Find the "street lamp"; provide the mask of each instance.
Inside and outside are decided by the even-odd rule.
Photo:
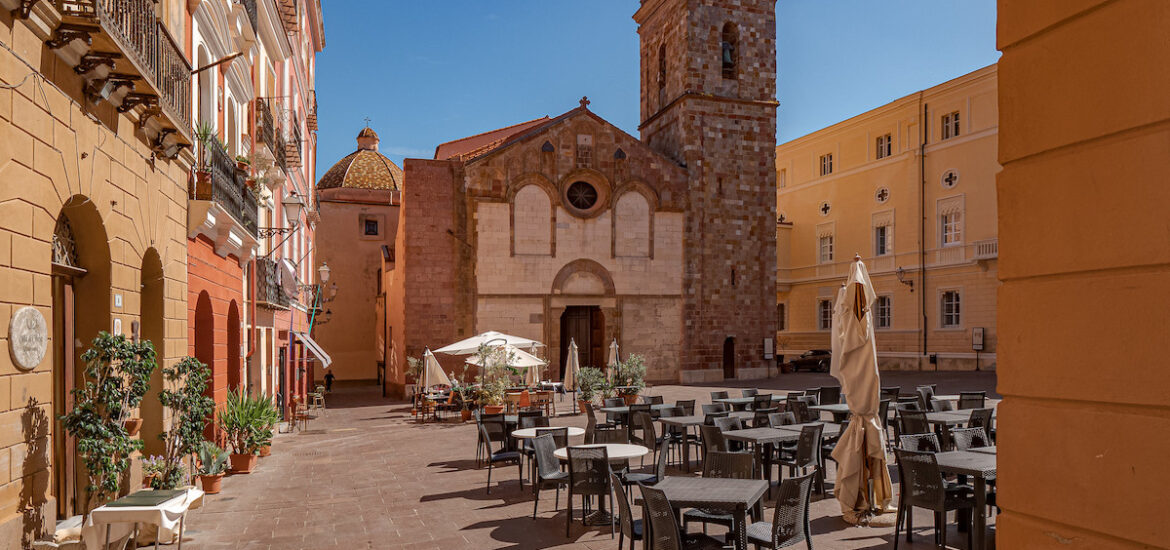
[[[258,229],[258,237],[265,238],[280,234],[282,235],[295,231],[300,225],[300,216],[305,204],[303,200],[296,192],[290,192],[281,202],[286,217],[290,222],[291,226],[283,228],[271,227]]]
[[[331,270],[327,264],[323,262],[321,266],[318,268],[319,276],[321,283],[325,283],[329,281]]]

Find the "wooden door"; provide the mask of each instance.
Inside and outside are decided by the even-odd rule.
[[[593,365],[605,370],[607,343],[604,332],[604,316],[599,307],[594,306],[589,308],[590,324],[590,358]]]
[[[723,373],[725,379],[734,379],[736,374],[735,355],[735,341],[734,337],[729,337],[725,339],[723,350]]]
[[[53,458],[52,462],[53,494],[57,501],[57,514],[59,518],[68,518],[78,512],[76,440],[65,431],[63,422],[57,419],[73,408],[74,400],[71,391],[76,385],[75,358],[78,351],[75,346],[75,306],[73,280],[67,276],[55,276],[54,281],[54,316],[53,337],[54,349]]]
[[[560,321],[560,368],[561,380],[563,380],[565,371],[568,361],[568,352],[570,341],[574,342],[577,346],[579,363],[580,367],[595,366],[591,363],[590,352],[590,323],[588,307],[569,306],[562,315]]]

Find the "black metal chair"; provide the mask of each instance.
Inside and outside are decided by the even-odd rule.
[[[635,550],[637,541],[643,540],[644,532],[643,520],[633,518],[629,497],[623,487],[623,482],[611,471],[610,476],[611,484],[617,493],[618,513],[618,522],[619,543],[618,550],[624,550],[624,541],[629,538],[630,544],[630,550]]]
[[[479,427],[482,439],[488,442],[489,448],[485,458],[488,466],[487,487],[487,493],[490,494],[490,484],[492,469],[497,463],[504,464],[515,463],[518,468],[520,484],[523,488],[523,465],[522,454],[518,451],[509,448],[507,441],[507,435],[504,422],[492,422],[488,423],[480,422]],[[502,442],[499,450],[491,451],[490,442]]]
[[[974,448],[986,447],[990,445],[989,437],[982,427],[976,427],[974,428],[954,428],[950,429],[950,434],[955,450],[964,451]]]
[[[823,442],[823,424],[814,424],[803,426],[794,451],[788,451],[782,447],[775,463],[781,466],[789,466],[789,477],[795,477],[798,468],[803,476],[810,467],[818,467],[822,464],[821,453]],[[818,470],[816,477],[819,494],[825,494],[823,470]]]
[[[674,509],[663,491],[642,485],[640,488],[645,506],[645,514],[644,521],[649,521],[651,538],[648,545],[649,550],[706,550],[722,549],[724,544],[716,539],[702,535],[680,533]]]
[[[745,453],[725,452],[716,451],[709,454],[704,464],[703,477],[707,478],[730,479],[754,479],[753,465],[754,459],[753,455]],[[705,532],[708,524],[715,524],[730,528],[734,526],[734,515],[721,510],[708,510],[700,508],[693,508],[684,512],[682,516],[684,531],[691,521],[702,523]]]
[[[613,505],[610,487],[610,472],[608,456],[606,447],[567,447],[567,452],[569,467],[568,498],[568,514],[566,518],[566,536],[568,536],[573,514],[572,495],[578,495],[582,497],[583,518],[582,522],[583,526],[590,512],[590,497],[595,496],[600,499],[609,498],[611,511]],[[614,532],[614,524],[611,516],[611,536]]]
[[[912,527],[912,508],[917,507],[931,510],[935,516],[935,543],[946,547],[946,532],[945,523],[946,513],[951,510],[972,512],[974,507],[974,499],[970,488],[964,485],[952,484],[945,481],[938,466],[935,454],[930,452],[918,452],[901,449],[894,449],[900,473],[901,487],[894,537],[894,549],[898,546],[899,534],[903,520],[906,519],[906,540],[911,543]],[[967,548],[972,546],[972,529],[968,529]]]
[[[760,548],[778,549],[805,542],[809,550],[812,550],[811,531],[809,524],[809,507],[815,471],[802,476],[792,477],[781,482],[772,522],[759,521],[749,525],[746,531],[748,543]]]
[[[759,389],[742,389],[742,397],[748,398],[749,397],[754,397],[759,394]]]
[[[971,392],[965,391],[959,393],[958,409],[962,410],[969,409],[980,409],[985,407],[986,395],[986,391],[979,391]]]
[[[559,491],[561,486],[568,483],[569,473],[561,470],[559,461],[554,454],[556,448],[563,446],[556,442],[554,435],[540,435],[532,440],[536,461],[536,475],[532,484],[534,496],[533,519],[536,519],[540,490],[550,485],[555,486],[556,494],[554,498],[554,509],[559,510]]]

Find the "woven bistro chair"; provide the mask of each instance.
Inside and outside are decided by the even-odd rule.
[[[567,485],[569,478],[569,473],[561,470],[559,461],[554,454],[556,448],[562,446],[553,435],[540,435],[532,440],[536,459],[536,474],[532,484],[534,496],[533,519],[536,519],[540,490],[551,485],[557,490],[554,499],[554,509],[559,511],[559,492],[562,485]]]
[[[626,419],[626,426],[629,433],[629,438],[631,442],[640,442],[642,438],[634,433],[640,431],[642,427],[638,420],[638,414],[644,414],[651,415],[651,404],[642,403],[629,406],[629,413]]]
[[[728,399],[729,395],[728,391],[713,391],[709,393],[710,398],[713,402],[719,399]]]
[[[813,424],[802,427],[795,450],[791,451],[781,448],[775,463],[781,466],[789,466],[789,477],[795,477],[798,468],[803,476],[811,468],[816,468],[822,464],[821,455],[823,444],[823,424]],[[819,494],[825,494],[823,470],[818,470],[816,477]]]
[[[759,389],[743,389],[741,393],[743,397],[747,398],[748,397],[754,397],[759,394]]]
[[[931,410],[934,412],[940,412],[951,411],[955,410],[954,402],[948,400],[932,399],[930,402]]]
[[[695,410],[696,400],[679,400],[675,402],[675,406],[683,408],[683,415],[687,416],[691,416],[695,414]]]
[[[573,514],[573,507],[572,498],[574,494],[582,497],[583,516],[582,520],[583,526],[590,510],[590,497],[595,496],[601,499],[609,497],[611,510],[613,505],[610,484],[610,472],[607,447],[567,447],[567,452],[569,467],[568,496],[568,513],[566,517],[566,536],[568,536]],[[611,536],[614,532],[614,525],[611,517]]]
[[[897,436],[930,433],[931,432],[925,411],[916,411],[900,410],[897,414],[899,422],[897,428]]]
[[[613,429],[599,429],[594,432],[593,444],[625,444],[629,443],[628,433],[626,429],[622,428],[615,428]]]
[[[631,487],[638,484],[647,485],[654,485],[666,477],[667,461],[666,444],[664,441],[658,450],[657,458],[651,471],[628,472],[620,476],[623,485]]]
[[[984,429],[987,433],[991,441],[995,442],[995,432],[993,424],[993,409],[985,408],[981,409],[972,409],[967,427],[979,427]]]
[[[716,418],[714,421],[715,426],[721,431],[731,431],[743,429],[743,422],[740,417],[726,417]],[[740,441],[726,441],[727,450],[733,452],[743,452],[745,448],[745,444]]]
[[[900,473],[901,487],[894,537],[894,549],[898,547],[899,534],[903,519],[906,519],[906,534],[907,542],[911,542],[912,528],[912,512],[914,507],[924,508],[934,512],[935,520],[936,542],[946,548],[946,533],[945,518],[948,511],[954,510],[969,514],[973,512],[974,499],[970,488],[964,485],[953,484],[945,481],[938,466],[934,453],[894,449]],[[972,547],[972,529],[968,529],[967,549]]]
[[[484,439],[482,432],[477,427],[477,438],[476,461],[477,468],[482,466],[483,457],[490,453],[490,445],[488,441]],[[505,421],[505,414],[480,415],[476,410],[476,419],[477,425],[487,422],[490,423],[498,423],[503,424]],[[499,441],[506,441],[505,437]]]
[[[627,538],[630,542],[630,550],[635,550],[637,541],[643,540],[644,530],[643,519],[633,519],[629,496],[623,487],[623,482],[611,470],[610,475],[611,484],[617,494],[618,512],[618,550],[624,550],[624,543]]]
[[[621,413],[606,413],[606,424],[620,425],[624,423],[626,415]],[[626,406],[623,398],[607,398],[603,400],[603,408],[620,407]]]
[[[931,402],[934,398],[935,392],[934,386],[919,386],[915,389],[918,396],[920,409],[924,411],[930,411]]]
[[[807,401],[799,399],[788,403],[790,411],[795,415],[797,423],[805,423],[814,421]]]
[[[940,452],[942,448],[940,441],[937,435],[933,433],[925,434],[912,434],[899,436],[899,448],[916,452]]]
[[[751,406],[751,410],[758,412],[770,413],[771,412],[777,412],[779,409],[772,404],[772,394],[758,394],[753,397],[753,402]]]
[[[489,451],[485,457],[488,466],[487,487],[487,493],[490,494],[490,484],[492,469],[497,464],[508,464],[513,463],[517,464],[521,489],[523,485],[523,455],[518,451],[509,448],[507,441],[507,435],[504,422],[496,422],[486,423],[480,422],[479,427],[483,440],[489,442]],[[500,449],[493,452],[490,448],[490,442],[501,442]]]
[[[642,403],[651,405],[655,405],[664,404],[664,397],[660,395],[641,395]]]
[[[704,424],[699,426],[703,463],[705,464],[707,456],[714,452],[727,452],[727,443],[722,434],[722,430],[713,425],[708,425]]]
[[[974,448],[986,447],[990,446],[989,438],[986,432],[981,427],[973,428],[954,428],[950,429],[950,434],[954,445],[954,449],[958,451],[965,451]]]
[[[753,464],[754,457],[750,454],[742,453],[716,452],[710,454],[705,462],[703,474],[703,478],[734,479],[754,479]],[[684,531],[690,522],[695,521],[703,524],[704,533],[708,524],[715,524],[730,528],[734,526],[734,516],[722,510],[708,510],[700,508],[696,508],[685,511],[682,516]]]
[[[649,550],[709,550],[722,549],[724,544],[716,539],[703,535],[680,533],[675,511],[663,491],[642,485],[640,488],[645,506],[645,514],[644,521],[649,521],[651,537],[648,546]]]
[[[840,403],[841,397],[841,392],[842,388],[839,386],[826,386],[821,388],[818,393],[819,403],[828,405]]]
[[[811,530],[809,523],[809,508],[815,471],[802,476],[792,477],[781,482],[772,522],[759,521],[749,525],[746,531],[748,543],[760,548],[778,549],[792,546],[804,541],[808,549],[812,550]]]
[[[769,413],[769,426],[774,427],[795,424],[796,420],[795,415],[789,411]]]
[[[880,388],[881,399],[888,399],[896,402],[900,394],[901,386],[885,386]]]
[[[959,397],[958,406],[957,408],[961,410],[970,409],[979,409],[984,408],[986,399],[986,391],[977,391],[975,392],[960,392]]]

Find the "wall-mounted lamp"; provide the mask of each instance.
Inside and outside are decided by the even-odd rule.
[[[901,266],[896,269],[896,275],[899,282],[906,285],[910,287],[910,291],[913,292],[914,290],[914,280],[906,280],[905,278],[906,272]]]
[[[321,266],[318,268],[319,276],[321,283],[325,283],[329,281],[331,270],[327,264],[323,262]]]

